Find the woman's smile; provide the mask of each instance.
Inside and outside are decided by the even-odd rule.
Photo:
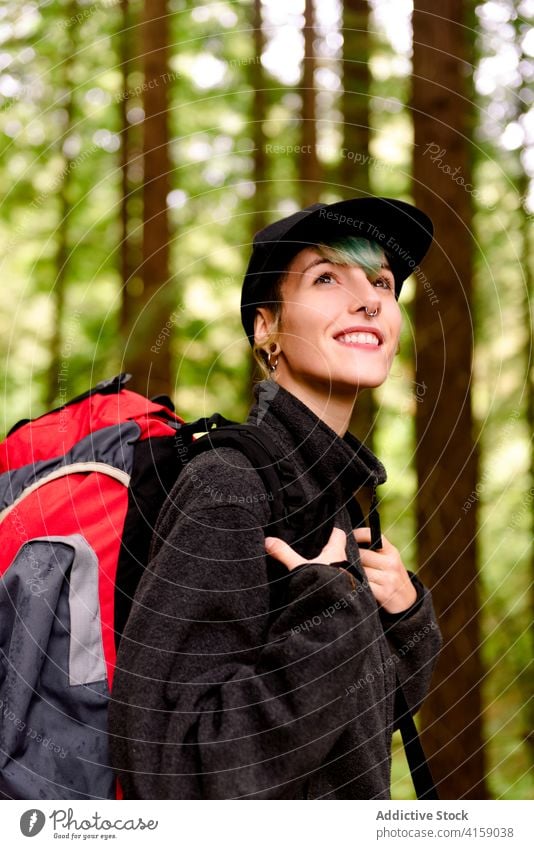
[[[375,351],[379,349],[383,341],[382,333],[376,327],[351,327],[335,335],[334,339],[344,345],[350,347],[371,351]]]

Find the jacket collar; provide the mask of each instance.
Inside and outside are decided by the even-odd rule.
[[[256,402],[250,411],[248,421],[268,428],[279,441],[282,450],[291,462],[296,452],[305,463],[306,470],[317,482],[323,490],[340,488],[342,495],[346,497],[364,486],[372,486],[373,492],[377,485],[386,482],[387,476],[385,468],[375,455],[353,435],[347,432],[343,439],[297,397],[273,381],[266,379],[256,384],[253,391]]]

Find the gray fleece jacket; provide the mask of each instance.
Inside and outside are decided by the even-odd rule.
[[[318,556],[333,521],[347,533],[347,560],[337,564],[304,564],[290,571],[265,555],[263,530],[270,518],[269,496],[258,473],[240,452],[229,447],[208,451],[193,459],[182,472],[158,520],[151,561],[141,580],[119,650],[109,715],[112,760],[127,798],[223,799],[250,798],[390,799],[391,739],[395,725],[394,706],[395,672],[400,676],[409,705],[415,712],[425,697],[442,640],[428,590],[410,573],[419,595],[412,608],[393,616],[378,607],[361,566],[348,508],[354,492],[386,481],[385,469],[375,456],[349,433],[342,439],[297,398],[269,380],[255,385],[256,402],[247,419],[268,431],[291,462],[308,500],[302,537],[293,544],[302,557]]]

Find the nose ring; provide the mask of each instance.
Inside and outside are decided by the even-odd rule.
[[[378,308],[377,310],[376,308],[374,312],[370,312],[366,306],[365,308],[365,312],[369,317],[373,317],[377,315],[378,311]]]

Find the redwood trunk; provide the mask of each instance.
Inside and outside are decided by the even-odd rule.
[[[471,367],[473,342],[472,299],[472,254],[473,248],[471,196],[458,179],[471,183],[469,158],[470,106],[466,79],[471,71],[467,29],[461,27],[467,6],[459,0],[444,0],[436,16],[436,6],[429,0],[416,0],[413,19],[414,39],[413,93],[412,102],[415,140],[413,168],[414,201],[429,213],[435,223],[435,243],[424,265],[424,274],[417,273],[415,312],[417,383],[425,388],[424,398],[417,406],[416,420],[418,493],[417,498],[418,558],[422,580],[432,588],[434,603],[444,637],[444,645],[433,680],[433,688],[422,710],[424,744],[442,799],[487,798],[481,691],[483,679],[479,617],[480,604],[476,546],[478,461],[471,408]]]
[[[342,106],[344,141],[340,170],[341,191],[344,198],[365,197],[370,194],[369,175],[370,120],[369,101],[370,97],[369,44],[369,5],[367,0],[346,0],[343,10],[343,84]],[[348,430],[363,440],[370,449],[374,449],[374,422],[377,413],[372,390],[366,390],[359,394]]]
[[[263,123],[267,114],[266,85],[261,59],[265,46],[264,36],[262,26],[262,0],[254,0],[253,11],[253,32],[254,54],[253,61],[250,65],[250,82],[254,93],[252,104],[252,122],[254,143],[253,166],[254,182],[255,186],[254,203],[253,229],[254,233],[266,226],[266,212],[268,204],[267,161]]]
[[[134,244],[129,232],[132,184],[129,173],[134,152],[133,136],[135,131],[129,123],[127,114],[131,104],[129,88],[130,74],[133,68],[133,40],[131,28],[130,0],[121,0],[121,30],[118,34],[119,50],[123,80],[123,90],[119,105],[121,132],[120,163],[121,175],[121,203],[120,210],[121,238],[119,252],[119,265],[121,277],[121,309],[119,319],[120,330],[125,343],[129,334],[130,323],[134,314],[129,289],[130,281],[137,265]]]
[[[63,349],[63,326],[64,322],[69,251],[69,223],[68,218],[70,213],[69,190],[72,172],[67,156],[63,156],[63,172],[58,192],[59,202],[59,222],[57,230],[56,275],[51,296],[53,307],[53,323],[50,344],[50,362],[48,370],[45,403],[48,408],[55,402],[61,405],[68,400],[69,388],[70,366],[69,362],[70,344]],[[71,75],[73,62],[76,55],[76,38],[77,30],[75,26],[66,27],[67,36],[66,53],[62,69],[62,84],[65,96],[64,107],[67,116],[66,127],[60,145],[69,134],[73,121],[74,102]],[[73,19],[77,5],[71,0],[65,8],[66,20]]]
[[[142,27],[142,47],[144,66],[144,91],[143,162],[144,172],[143,195],[142,291],[136,300],[136,316],[133,318],[126,356],[127,367],[134,374],[134,388],[151,395],[163,393],[171,394],[171,359],[168,332],[172,337],[173,321],[173,292],[169,280],[169,225],[167,207],[167,197],[170,190],[169,169],[167,100],[170,77],[167,64],[168,42],[168,16],[166,0],[145,0]]]
[[[313,0],[305,0],[304,21],[304,55],[301,86],[302,108],[302,123],[301,140],[303,151],[298,158],[302,205],[307,206],[318,201],[320,192],[320,169],[317,154],[317,148],[315,86],[314,75],[316,64],[314,41],[316,37],[314,6]]]
[[[253,9],[253,40],[254,52],[253,61],[250,66],[250,82],[253,92],[253,97],[251,106],[254,146],[253,159],[253,177],[255,188],[253,200],[253,212],[251,220],[250,245],[252,251],[253,235],[268,224],[266,213],[268,206],[268,169],[263,125],[267,112],[266,83],[261,58],[264,51],[265,43],[263,31],[262,0],[254,0]],[[250,352],[248,378],[248,396],[252,401],[252,392],[255,381],[261,377],[252,352]]]

